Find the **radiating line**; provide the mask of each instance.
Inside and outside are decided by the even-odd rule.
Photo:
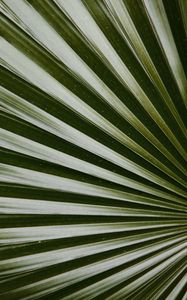
[[[107,299],[112,300],[163,300],[186,299],[186,273],[187,225],[186,219],[187,205],[187,133],[185,116],[187,107],[186,57],[181,57],[185,52],[185,42],[187,6],[184,0],[173,0],[171,5],[161,0],[141,0],[137,2],[129,0],[44,0],[40,1],[26,0],[1,0],[0,5],[1,19],[0,56],[0,224],[0,298],[4,300],[62,299],[69,300]]]

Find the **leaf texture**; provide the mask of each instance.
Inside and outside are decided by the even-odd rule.
[[[187,6],[185,0],[40,0],[0,0],[1,19],[0,60],[1,67],[0,108],[0,296],[2,300],[54,299],[77,300],[101,299],[116,300],[186,300],[187,223],[186,219],[187,207],[187,62]]]

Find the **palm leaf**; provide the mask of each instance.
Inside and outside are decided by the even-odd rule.
[[[0,143],[0,279],[1,299],[63,299],[68,300],[93,299],[126,300],[187,299],[185,292],[185,272],[187,237],[186,209],[187,109],[187,17],[186,0],[40,0],[2,0],[0,4],[1,16],[1,34]]]

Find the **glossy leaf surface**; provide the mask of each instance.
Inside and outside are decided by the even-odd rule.
[[[92,299],[125,300],[185,300],[187,241],[187,179],[187,6],[185,0],[40,0],[0,0],[1,20],[0,54],[1,58],[0,89],[0,299],[5,300],[47,299],[84,300]]]

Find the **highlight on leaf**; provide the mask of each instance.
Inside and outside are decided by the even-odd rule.
[[[75,300],[103,299],[114,300],[186,300],[187,210],[187,5],[185,0],[16,0],[0,0],[1,19],[0,58],[0,268],[0,299],[5,300],[54,299]]]

